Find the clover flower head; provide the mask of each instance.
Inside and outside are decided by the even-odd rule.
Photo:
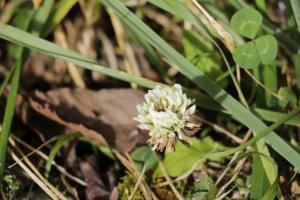
[[[185,95],[182,91],[181,85],[177,84],[171,87],[167,87],[157,86],[154,90],[149,90],[145,97],[145,101],[143,104],[137,105],[137,109],[139,113],[135,120],[140,122],[139,127],[142,129],[149,130],[149,134],[150,138],[149,141],[153,146],[154,150],[164,151],[165,149],[169,151],[175,148],[175,145],[178,139],[183,141],[184,137],[184,133],[183,132],[185,128],[191,129],[197,127],[198,125],[190,122],[191,118],[194,114],[196,109],[196,106],[192,104],[192,100]]]

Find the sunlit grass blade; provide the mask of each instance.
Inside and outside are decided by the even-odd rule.
[[[267,128],[265,124],[252,113],[221,88],[213,81],[206,76],[180,54],[175,50],[146,25],[119,1],[115,0],[103,0],[102,2],[116,11],[116,12],[123,20],[128,25],[138,34],[143,35],[150,44],[157,48],[160,53],[175,64],[180,72],[193,81],[202,89],[206,92],[226,109],[231,113],[231,115],[256,133],[257,133]],[[264,138],[266,142],[277,152],[289,161],[294,166],[300,169],[300,155],[283,140],[273,132]]]
[[[77,3],[77,0],[66,0],[62,1],[59,1],[54,11],[53,10],[45,26],[45,28],[42,34],[44,36],[48,35],[62,20],[76,3]]]
[[[42,5],[37,11],[35,14],[35,15],[32,20],[32,22],[30,26],[30,30],[33,34],[37,34],[38,35],[42,32],[45,27],[45,24],[49,16],[53,6],[54,2],[53,0],[45,0]]]
[[[160,83],[136,76],[117,70],[116,70],[96,64],[94,61],[87,58],[75,52],[65,49],[45,40],[40,39],[32,35],[20,30],[8,25],[3,25],[5,26],[0,27],[0,37],[6,40],[31,49],[51,56],[57,58],[67,61],[71,62],[76,65],[81,66],[87,69],[102,73],[109,76],[113,77],[117,79],[132,83],[136,83],[144,87],[149,88],[153,88]]]

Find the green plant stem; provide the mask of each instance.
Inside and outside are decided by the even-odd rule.
[[[12,78],[10,91],[9,91],[5,108],[4,116],[2,124],[2,128],[0,138],[0,181],[2,180],[3,176],[5,163],[7,147],[7,144],[9,136],[9,132],[11,127],[14,111],[14,107],[16,102],[16,98],[19,86],[19,82],[21,70],[22,63],[23,61],[22,57],[24,49],[23,46],[20,50],[20,57],[17,61],[15,65],[15,70],[14,70]]]

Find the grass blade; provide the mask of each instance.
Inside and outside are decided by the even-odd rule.
[[[291,5],[293,10],[294,15],[297,25],[299,33],[300,31],[300,1],[298,0],[290,0]]]
[[[51,14],[45,26],[45,31],[41,34],[45,36],[47,35],[58,25],[71,9],[77,2],[77,0],[63,0],[65,1],[60,1],[55,9]]]
[[[42,5],[35,14],[35,15],[32,20],[31,23],[30,27],[30,31],[34,34],[40,35],[39,34],[41,33],[45,26],[45,22],[46,22],[49,16],[52,9],[52,8],[54,1],[52,0],[45,0]]]
[[[0,181],[1,181],[3,177],[4,167],[6,156],[7,148],[7,144],[9,136],[10,128],[11,128],[12,120],[14,114],[14,110],[16,99],[17,94],[19,86],[19,82],[21,70],[22,63],[23,61],[22,57],[24,49],[22,47],[20,50],[20,57],[17,61],[15,65],[15,69],[12,77],[10,90],[8,95],[4,113],[4,117],[2,123],[2,128],[0,136]]]
[[[50,42],[43,40],[25,32],[11,26],[7,25],[3,25],[0,29],[0,37],[6,40],[31,49],[40,52],[44,53],[53,57],[67,61],[79,66],[82,66],[87,69],[102,73],[109,76],[113,77],[117,79],[132,83],[136,83],[144,87],[148,88],[152,88],[160,84],[160,83],[153,81],[140,77],[132,75],[126,73],[121,71],[108,68],[97,64],[93,61],[77,53],[63,48]]]
[[[74,134],[66,135],[59,136],[58,140],[51,149],[50,154],[49,152],[48,160],[47,160],[45,168],[46,172],[46,177],[48,177],[51,170],[52,164],[52,163],[61,147],[67,142],[81,135],[77,133]]]
[[[286,121],[293,117],[295,115],[300,112],[300,107],[298,107],[279,120],[279,121],[273,124],[267,128],[260,132],[252,138],[246,142],[235,148],[221,152],[214,153],[210,153],[204,156],[206,158],[216,158],[225,157],[227,156],[243,150],[249,146],[254,144],[261,139],[268,136],[268,135],[272,133],[273,130],[277,128],[281,125]]]
[[[276,196],[276,190],[278,186],[278,179],[276,179],[276,180],[272,185],[267,191],[261,199],[262,200],[274,200]]]

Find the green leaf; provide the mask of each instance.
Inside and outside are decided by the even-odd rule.
[[[46,22],[50,14],[52,7],[54,3],[54,1],[52,0],[45,0],[42,5],[35,14],[30,25],[30,30],[33,34],[40,35],[42,32]]]
[[[260,59],[259,54],[256,48],[255,43],[251,41],[252,42],[249,42],[236,48],[236,49],[233,54],[233,57],[234,61],[242,67],[247,68],[254,68],[258,66],[260,62]]]
[[[252,162],[252,167],[251,182],[251,186],[250,193],[251,199],[261,199],[261,198],[266,191],[267,191],[271,184],[268,180],[268,179],[264,170],[261,170],[263,167],[260,157],[258,154],[253,154],[252,157],[253,161]],[[270,163],[273,164],[275,163]]]
[[[275,94],[278,89],[278,85],[277,70],[277,66],[273,64],[271,65],[269,65],[263,66],[262,72],[263,80],[265,87],[269,89]],[[273,107],[275,107],[277,103],[277,99],[269,92],[270,91],[264,90],[265,96],[266,104],[268,108]]]
[[[206,200],[212,200],[216,199],[217,191],[217,189],[212,179],[207,175],[203,175],[205,176],[201,177],[201,181],[193,184],[188,188],[187,189],[187,194],[185,197],[185,199],[189,199]]]
[[[156,154],[149,146],[143,146],[135,149],[131,155],[131,156],[133,160],[136,164],[138,169],[141,170],[145,164],[146,170],[152,169],[157,165],[158,161]]]
[[[266,192],[261,199],[262,200],[274,200],[276,196],[276,191],[278,187],[278,177],[271,186]]]
[[[274,36],[270,35],[266,35],[255,39],[255,44],[259,54],[261,63],[266,64],[264,65],[270,64],[274,61],[277,55],[278,49],[278,45],[277,41]]]
[[[4,166],[6,158],[7,144],[10,130],[14,113],[15,104],[16,102],[16,98],[19,86],[19,82],[23,60],[23,54],[24,48],[22,47],[18,51],[20,56],[19,57],[15,65],[12,77],[10,91],[9,91],[6,103],[3,120],[2,123],[2,128],[0,136],[0,183],[3,176]]]
[[[255,0],[255,2],[258,8],[264,11],[266,11],[266,7],[267,9],[266,4],[265,0]]]
[[[259,37],[259,38],[237,47],[233,54],[233,58],[235,62],[245,68],[253,68],[257,67],[260,63],[267,64],[271,64],[275,59],[277,55],[278,49],[278,45],[277,41],[273,36],[269,35],[264,35],[266,36]]]
[[[234,31],[245,37],[252,39],[254,39],[262,23],[262,17],[260,13],[256,10],[252,8],[244,8],[235,13],[231,19],[231,26]]]
[[[50,171],[52,166],[52,164],[57,154],[62,146],[69,141],[75,138],[80,136],[79,132],[74,134],[64,135],[60,136],[58,140],[53,147],[52,147],[50,152],[48,158],[45,168],[46,172],[46,177],[48,177]]]
[[[291,5],[293,10],[294,15],[297,25],[299,33],[300,31],[300,1],[298,0],[290,0]]]
[[[259,108],[256,108],[254,111],[261,117],[265,120],[267,121],[274,122],[278,121],[281,118],[285,115],[286,115],[285,113],[277,112],[263,109]],[[296,126],[298,127],[300,123],[300,115],[297,115],[295,116],[289,120],[284,123],[292,126]]]
[[[56,8],[52,11],[50,16],[45,26],[44,25],[45,29],[42,34],[44,36],[48,35],[62,20],[68,13],[71,9],[78,1],[74,0],[65,0],[63,1],[59,1],[57,4]]]
[[[199,165],[198,165],[197,169],[200,169],[205,159],[201,158],[203,156],[209,152],[212,152],[223,147],[218,143],[214,141],[210,137],[206,137],[202,140],[194,138],[190,138],[190,141],[193,149],[197,150],[197,153],[196,153],[190,149],[187,145],[178,142],[176,146],[176,150],[174,152],[170,152],[166,153],[164,161],[164,164],[166,168],[169,175],[172,176],[179,176],[187,172],[192,169],[192,168],[197,161],[199,161]]]
[[[296,82],[298,89],[299,92],[300,90],[300,56],[299,54],[295,54],[293,57],[294,70],[295,72],[296,78]]]

